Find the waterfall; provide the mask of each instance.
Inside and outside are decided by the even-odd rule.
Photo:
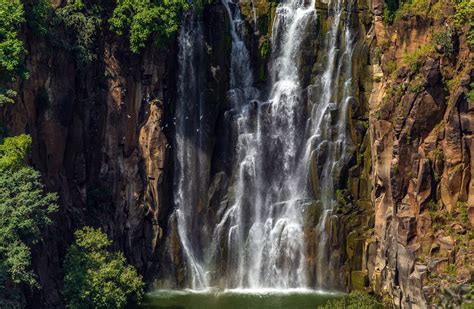
[[[203,255],[199,245],[200,241],[199,233],[194,232],[202,229],[202,222],[198,213],[204,194],[207,194],[208,165],[205,150],[208,142],[205,130],[206,112],[206,106],[203,93],[205,85],[205,75],[204,42],[201,23],[192,11],[184,15],[178,39],[179,46],[178,57],[178,82],[176,106],[174,124],[176,129],[175,148],[174,194],[175,212],[172,219],[176,219],[182,249],[189,278],[191,278],[190,286],[195,289],[205,287],[209,285],[203,263]]]
[[[305,274],[303,225],[300,204],[302,199],[293,190],[293,174],[296,162],[295,157],[298,142],[297,131],[302,110],[300,106],[302,89],[299,84],[296,64],[305,29],[314,25],[315,19],[314,3],[290,2],[278,5],[272,41],[280,52],[274,52],[272,56],[276,72],[269,102],[246,101],[237,120],[238,127],[236,189],[235,198],[231,207],[226,211],[216,229],[216,243],[228,242],[225,244],[227,260],[227,287],[232,288],[238,287],[253,288],[269,287],[278,288],[295,288],[307,285]],[[246,52],[237,52],[232,57],[246,54]],[[240,43],[241,39],[234,44],[245,49]],[[231,20],[233,16],[240,14],[230,14]],[[241,64],[247,61],[236,61]],[[238,34],[232,36],[240,38]]]
[[[312,148],[317,152],[324,152],[325,154],[320,177],[322,214],[317,227],[319,237],[317,259],[316,286],[328,288],[334,285],[335,278],[331,271],[320,271],[324,269],[328,270],[337,267],[330,259],[328,224],[335,203],[334,199],[335,195],[334,183],[340,172],[345,159],[345,147],[347,142],[346,129],[348,106],[351,98],[352,66],[352,39],[350,25],[351,14],[347,14],[343,26],[343,36],[344,40],[342,48],[337,47],[343,10],[343,0],[329,2],[329,7],[333,14],[333,22],[326,38],[327,56],[324,72],[319,80],[321,92],[318,101],[313,105],[312,116],[311,135],[306,146],[306,158],[303,162],[310,159]],[[343,84],[342,96],[337,93],[337,87],[340,80]],[[352,1],[349,0],[347,11],[352,12]],[[336,125],[332,125],[334,114],[337,121]],[[341,72],[342,67],[345,71]]]
[[[313,37],[318,28],[315,1],[287,0],[278,4],[272,27],[269,88],[258,90],[255,85],[249,51],[245,45],[246,29],[240,13],[239,4],[229,0],[221,0],[229,17],[229,26],[232,39],[229,100],[236,129],[235,165],[228,190],[228,203],[222,203],[214,218],[216,222],[207,236],[200,235],[200,224],[204,223],[197,209],[209,178],[205,173],[208,163],[202,152],[206,142],[202,127],[205,120],[197,116],[205,104],[200,95],[202,78],[197,77],[202,67],[203,40],[199,22],[193,17],[186,18],[179,34],[179,83],[176,110],[176,154],[175,189],[176,219],[190,287],[201,288],[219,285],[226,288],[334,288],[338,280],[329,269],[335,269],[340,265],[331,258],[329,225],[335,205],[335,184],[346,161],[348,108],[352,98],[352,43],[351,22],[352,0],[330,0],[327,9],[330,30]],[[317,58],[321,62],[322,71],[311,81],[305,75],[308,67],[313,65]],[[320,50],[309,50],[308,43],[316,39],[321,40]],[[311,170],[313,165],[319,183],[315,186]],[[319,214],[315,223],[308,219],[313,214]],[[308,51],[313,53],[313,61],[308,63]],[[314,267],[316,275],[310,275]]]

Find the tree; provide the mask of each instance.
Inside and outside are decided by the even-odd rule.
[[[138,53],[143,49],[150,38],[158,44],[162,43],[168,39],[178,30],[181,13],[190,7],[187,0],[118,0],[112,16],[109,21],[112,30],[120,35],[125,34],[129,34],[130,44],[130,48],[134,53]]]
[[[20,289],[20,285],[36,288],[39,287],[34,273],[31,269],[31,247],[41,240],[42,230],[51,222],[49,215],[57,209],[56,202],[57,198],[55,194],[45,193],[41,180],[40,173],[24,163],[24,158],[29,150],[31,143],[31,138],[25,134],[15,137],[5,138],[0,145],[0,308],[15,308],[22,307],[23,299]]]
[[[100,1],[67,0],[64,6],[56,9],[56,16],[60,22],[64,25],[70,38],[64,41],[65,47],[72,51],[75,55],[76,61],[79,67],[81,67],[90,63],[97,58],[96,51],[96,39],[101,30],[101,15],[103,10]]]
[[[26,77],[26,70],[23,61],[23,57],[25,53],[24,44],[18,37],[18,32],[24,21],[24,11],[22,3],[18,0],[0,0],[0,105],[7,103],[12,103],[16,93],[14,90],[8,88],[7,85],[14,81],[18,75]]]
[[[85,227],[75,232],[75,241],[69,248],[64,264],[65,273],[64,284],[65,289],[64,293],[69,308],[79,309],[92,308],[124,308],[128,303],[135,302],[140,302],[143,296],[143,281],[141,276],[137,272],[133,266],[127,264],[126,260],[121,252],[111,252],[106,249],[112,244],[111,242],[101,230],[89,227]]]

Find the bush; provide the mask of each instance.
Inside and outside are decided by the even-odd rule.
[[[388,74],[389,75],[390,75],[396,71],[397,69],[397,64],[396,60],[391,60],[386,63],[386,70]]]
[[[157,0],[153,1],[137,0],[118,0],[118,4],[113,13],[113,15],[109,20],[110,26],[113,31],[119,35],[123,35],[127,34],[129,37],[131,51],[138,54],[145,46],[148,40],[151,39],[159,45],[163,44],[167,40],[178,30],[180,18],[183,11],[188,10],[190,6],[186,0]]]
[[[470,89],[468,93],[467,94],[467,98],[468,102],[474,102],[474,83],[471,83],[470,85]]]
[[[34,272],[30,269],[31,263],[31,247],[41,239],[41,232],[50,222],[49,215],[57,209],[56,202],[57,198],[56,194],[45,194],[39,172],[24,164],[24,158],[31,146],[31,138],[25,134],[11,138],[5,138],[0,145],[0,267],[0,308],[14,308],[23,305],[23,298],[18,286],[23,285],[31,287],[38,287]]]
[[[69,248],[64,264],[65,273],[64,284],[64,293],[69,308],[124,308],[128,303],[135,302],[140,302],[144,294],[142,277],[136,271],[133,267],[127,264],[123,254],[117,252],[113,253],[106,250],[112,243],[101,230],[88,227],[86,227],[75,232],[75,241]]]
[[[384,308],[383,307],[382,303],[375,298],[365,293],[359,292],[353,292],[342,299],[336,300],[332,300],[322,306],[318,306],[319,309],[380,309]]]
[[[431,5],[430,1],[424,0],[409,0],[404,2],[397,13],[397,16],[416,16],[426,18],[428,17],[431,10]]]
[[[427,44],[423,46],[414,51],[415,52],[405,54],[404,58],[403,59],[404,63],[409,66],[412,72],[417,73],[420,68],[423,63],[423,62],[434,50],[434,46],[431,44]]]
[[[37,0],[32,3],[25,2],[25,6],[26,20],[28,26],[33,30],[35,34],[42,35],[47,35],[50,29],[49,24],[51,20],[53,13],[53,9],[50,0]]]
[[[95,46],[95,38],[100,29],[101,23],[101,15],[102,9],[100,5],[93,2],[95,1],[68,0],[66,5],[56,10],[57,16],[60,23],[64,24],[69,36],[69,41],[66,48],[74,52],[78,66],[80,67],[86,65],[96,59]]]
[[[18,32],[24,21],[24,11],[22,3],[18,0],[0,0],[0,81],[0,85],[6,86],[14,81],[18,76],[27,77],[27,72],[23,63],[23,58],[25,54],[24,43],[18,38]],[[0,87],[0,106],[7,103],[12,103],[16,93],[7,87]]]
[[[393,23],[396,11],[398,10],[399,6],[398,0],[386,0],[385,3],[383,14],[383,19],[384,23],[389,24]]]
[[[454,25],[459,28],[462,28],[467,25],[468,27],[467,40],[469,45],[471,49],[474,48],[474,1],[470,0],[456,0],[456,8],[455,6],[456,11],[454,17]]]
[[[450,27],[446,32],[437,32],[433,34],[433,40],[432,38],[433,44],[434,44],[438,47],[442,49],[441,50],[445,55],[449,57],[453,57],[454,53],[453,35],[454,35],[453,31]]]

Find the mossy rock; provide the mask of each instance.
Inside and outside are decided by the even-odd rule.
[[[369,281],[368,280],[368,272],[366,271],[352,271],[351,274],[351,280],[352,288],[355,290],[359,290],[364,291],[368,286]]]
[[[312,202],[305,205],[305,207],[304,224],[305,228],[309,228],[313,227],[317,225],[321,216],[323,207],[321,201],[316,201],[316,200]]]

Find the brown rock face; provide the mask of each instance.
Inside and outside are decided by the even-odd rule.
[[[466,259],[473,263],[473,248],[469,246],[469,237],[465,236],[467,230],[472,233],[472,199],[473,193],[471,180],[472,158],[471,130],[469,121],[473,116],[466,98],[467,89],[465,85],[472,81],[471,67],[463,65],[471,62],[472,55],[466,45],[460,45],[456,55],[450,58],[433,50],[419,56],[417,70],[407,64],[413,52],[431,44],[431,32],[443,26],[440,21],[433,19],[430,24],[416,16],[396,20],[393,26],[386,26],[381,20],[375,19],[376,41],[391,45],[381,56],[382,62],[394,62],[398,68],[392,73],[387,73],[374,84],[374,90],[370,97],[370,132],[372,141],[373,179],[374,184],[373,199],[375,210],[375,228],[376,250],[369,252],[369,278],[371,286],[378,293],[387,295],[394,306],[405,308],[425,308],[432,304],[441,304],[448,299],[459,304],[465,296],[461,290],[471,282],[463,275],[470,268],[462,265]],[[446,88],[444,81],[449,78],[460,82]],[[458,288],[448,296],[447,281]],[[378,67],[377,59],[374,60],[374,72]],[[457,255],[461,250],[463,258]]]
[[[151,44],[137,56],[128,51],[126,38],[115,37],[105,27],[95,37],[97,59],[85,67],[77,65],[72,52],[57,46],[47,39],[26,30],[25,38],[29,51],[26,61],[30,72],[30,78],[22,82],[17,90],[19,94],[16,104],[0,108],[0,122],[13,135],[25,132],[33,136],[32,164],[41,171],[48,189],[59,193],[61,207],[54,219],[54,223],[44,236],[44,242],[35,248],[33,263],[43,289],[29,296],[32,303],[40,303],[46,308],[63,307],[62,288],[62,265],[66,250],[72,240],[74,230],[85,225],[101,227],[113,241],[114,249],[123,251],[128,261],[140,270],[148,283],[156,278],[162,257],[162,240],[165,234],[175,235],[167,229],[169,216],[173,206],[171,197],[172,175],[172,148],[174,103],[176,94],[177,42],[172,38],[166,47],[158,48]],[[205,26],[206,47],[209,54],[209,70],[205,74],[208,85],[206,92],[213,112],[209,115],[216,127],[220,125],[219,117],[225,105],[228,80],[229,56],[225,51],[229,49],[227,15],[222,5],[207,5],[202,16]],[[224,159],[215,164],[226,166]],[[219,143],[220,139],[212,136],[214,142]],[[215,128],[210,126],[209,131],[214,134]],[[180,248],[173,248],[177,256]]]

